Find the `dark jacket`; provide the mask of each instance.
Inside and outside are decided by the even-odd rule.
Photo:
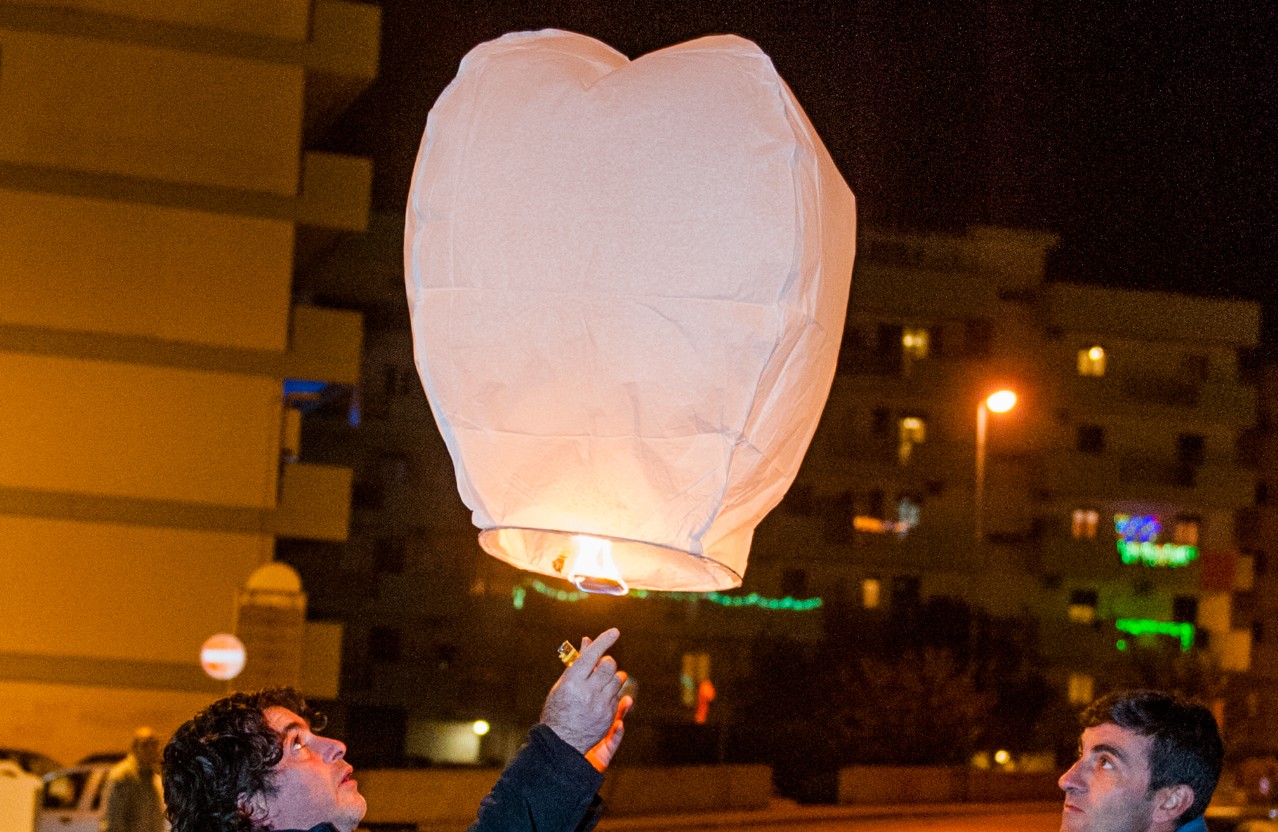
[[[589,832],[597,822],[603,806],[596,793],[605,779],[581,754],[562,740],[547,726],[540,724],[531,729],[525,743],[507,765],[493,789],[481,800],[476,821],[469,827],[468,832]],[[323,823],[306,832],[337,832],[330,824]],[[299,830],[278,830],[278,832],[303,832]]]
[[[468,832],[588,832],[597,823],[602,807],[596,793],[605,779],[580,753],[561,739],[547,726],[540,724],[531,729],[525,743],[506,767],[497,783],[480,804],[477,820],[469,827]]]

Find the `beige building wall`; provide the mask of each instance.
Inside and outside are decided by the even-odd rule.
[[[348,531],[351,470],[282,455],[286,378],[350,385],[356,382],[363,329],[359,314],[294,305],[291,293],[298,246],[364,227],[371,173],[365,160],[304,153],[303,134],[323,128],[371,80],[377,59],[377,8],[337,1],[268,0],[262,3],[124,1],[24,2],[0,3],[0,357],[0,521],[6,580],[0,584],[0,604],[9,612],[0,639],[0,745],[33,748],[69,763],[89,752],[123,749],[138,724],[169,731],[228,687],[205,676],[198,663],[204,639],[235,628],[237,595],[254,569],[272,560],[277,536],[342,540]],[[304,673],[309,689],[335,695],[341,631],[330,627],[306,644],[315,661]]]

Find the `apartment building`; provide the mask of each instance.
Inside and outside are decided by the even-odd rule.
[[[0,513],[6,579],[0,593],[7,615],[0,641],[0,732],[4,744],[34,747],[68,763],[84,753],[122,748],[138,724],[168,731],[228,686],[207,676],[200,666],[200,647],[211,635],[239,630],[248,648],[247,679],[294,680],[320,696],[336,696],[340,627],[294,622],[305,596],[288,569],[273,563],[276,541],[291,538],[341,540],[347,535],[351,469],[310,463],[297,443],[303,410],[329,387],[357,383],[362,329],[358,313],[321,308],[293,299],[293,275],[318,263],[339,236],[364,229],[372,169],[367,160],[306,150],[373,79],[378,61],[379,9],[340,0],[272,0],[256,3],[29,1],[0,3],[0,396]]]

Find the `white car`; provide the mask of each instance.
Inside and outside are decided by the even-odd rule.
[[[95,763],[58,770],[44,776],[37,813],[36,832],[99,832],[101,818],[104,811],[103,794],[106,778],[112,763]]]

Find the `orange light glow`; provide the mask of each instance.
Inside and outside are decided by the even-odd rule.
[[[997,413],[1005,413],[1011,410],[1017,404],[1017,396],[1012,390],[1000,390],[988,396],[985,402],[986,407],[992,412]]]
[[[697,724],[704,724],[708,721],[709,709],[710,704],[716,697],[716,691],[714,686],[709,679],[703,679],[699,684],[697,690],[697,703],[693,721]]]
[[[572,537],[573,552],[565,567],[566,578],[583,592],[613,595],[625,595],[629,591],[612,556],[610,541],[586,535],[576,535]]]

